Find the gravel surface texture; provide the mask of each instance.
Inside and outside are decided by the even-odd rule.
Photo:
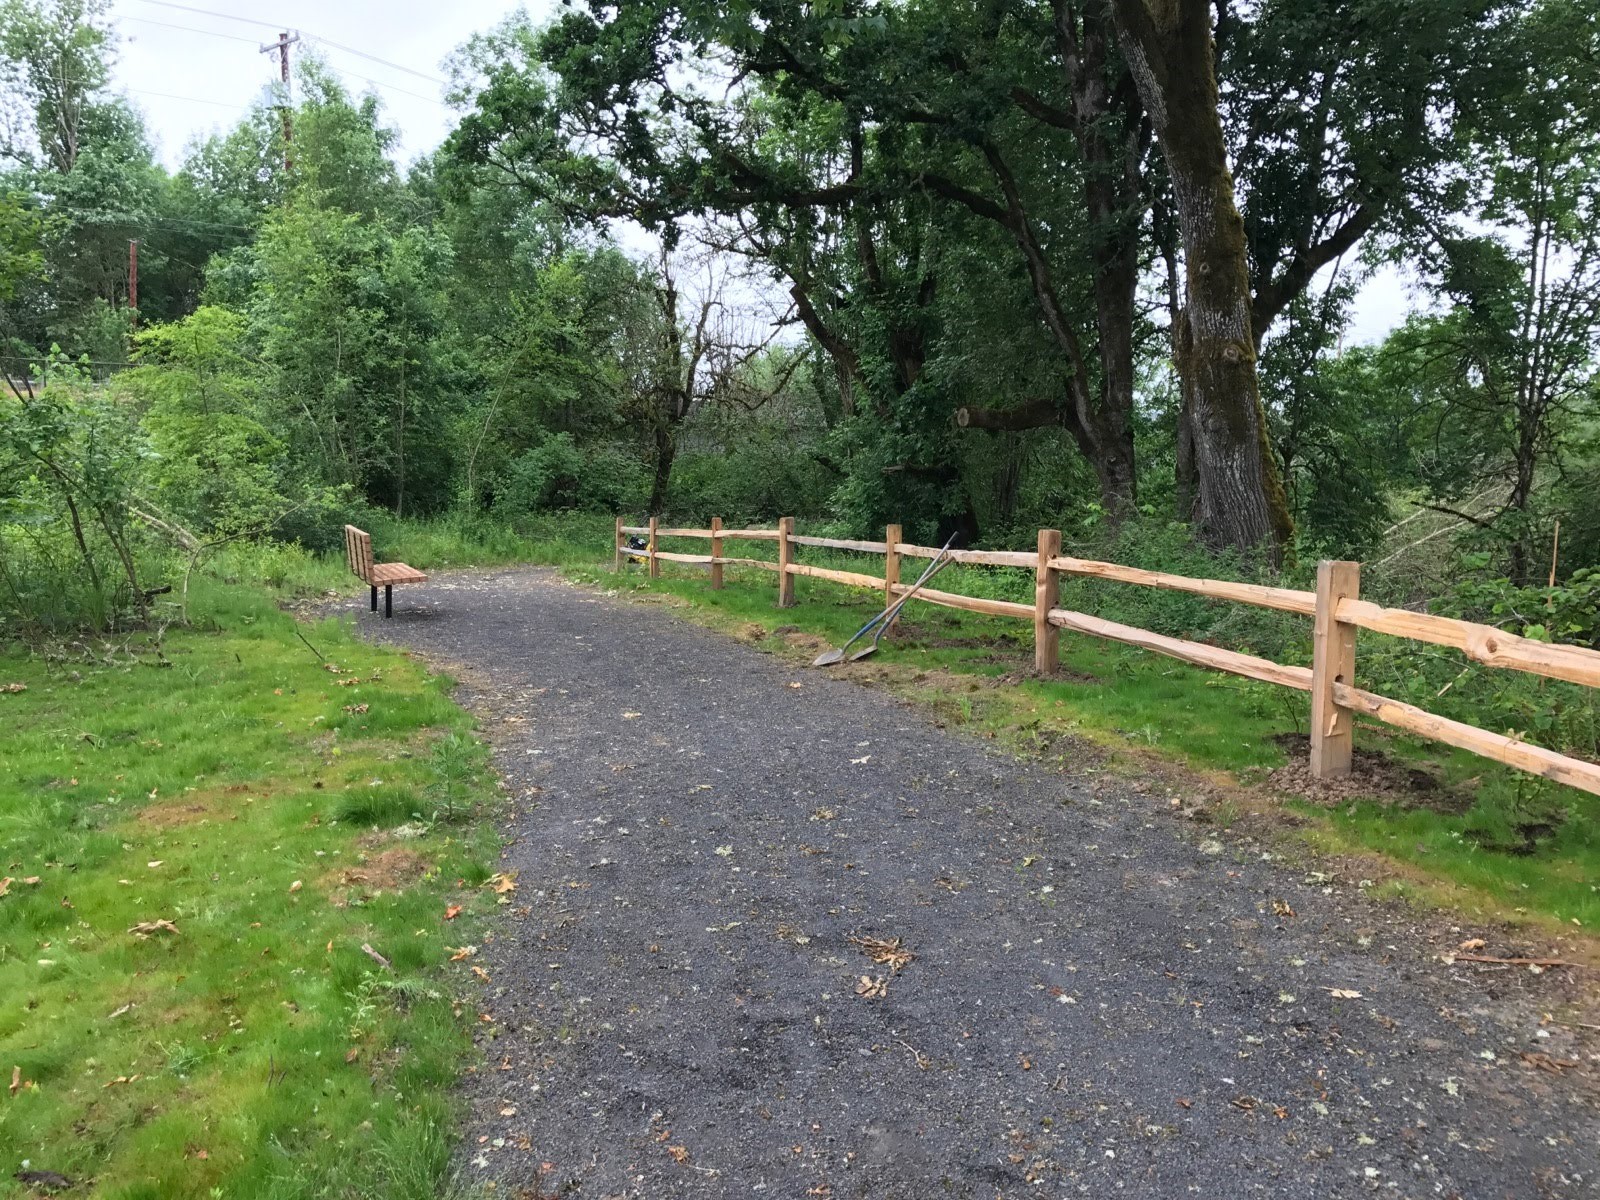
[[[522,1198],[857,1197],[1459,1197],[1476,1200],[1600,1195],[1600,1119],[1593,1088],[1600,1047],[1593,1033],[1540,1016],[1572,996],[1571,973],[1447,964],[1441,929],[1169,816],[1149,797],[1017,760],[934,722],[890,695],[800,669],[648,605],[584,590],[545,570],[458,573],[400,593],[390,622],[349,602],[362,633],[415,650],[462,681],[459,697],[483,719],[511,795],[504,869],[518,874],[492,942],[481,947],[484,1063],[464,1080],[471,1111],[460,1160],[464,1181]]]

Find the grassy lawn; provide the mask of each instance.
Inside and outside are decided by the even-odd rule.
[[[842,670],[928,704],[947,722],[1088,771],[1152,777],[1182,800],[1196,785],[1213,794],[1209,818],[1222,825],[1263,814],[1326,853],[1381,855],[1394,867],[1378,885],[1386,893],[1575,935],[1600,929],[1600,836],[1593,797],[1364,721],[1358,731],[1357,746],[1381,755],[1389,773],[1425,782],[1416,795],[1350,795],[1317,803],[1250,786],[1304,754],[1292,738],[1306,733],[1309,700],[1298,692],[1194,668],[1132,647],[1063,633],[1063,675],[1049,682],[1032,676],[1032,630],[1026,623],[912,603],[897,635],[876,658]],[[663,596],[693,619],[715,625],[803,663],[823,644],[840,644],[880,606],[878,596],[812,579],[797,578],[797,607],[775,609],[775,576],[746,568],[728,568],[726,589],[712,592],[702,569],[664,563],[662,578],[651,582],[640,565],[619,578],[592,549],[569,569],[604,586]],[[1031,601],[1031,576],[1017,570],[1008,584],[992,571],[942,574],[939,588]],[[881,569],[869,555],[836,562],[812,553],[807,560],[870,573]],[[1094,612],[1092,599],[1078,596],[1072,602]]]
[[[196,631],[167,634],[162,665],[147,646],[125,665],[47,664],[16,651],[0,651],[0,693],[0,722],[9,731],[0,763],[0,1074],[0,1196],[32,1194],[11,1175],[25,1170],[61,1173],[105,1197],[436,1197],[447,1188],[453,1081],[471,1060],[471,961],[450,961],[497,895],[485,885],[497,845],[475,816],[493,796],[482,753],[441,680],[399,654],[360,643],[333,621],[301,628],[331,665],[320,661],[263,589],[198,584]],[[365,944],[392,962],[387,969],[362,949]]]

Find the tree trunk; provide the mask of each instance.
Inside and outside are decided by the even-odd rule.
[[[658,422],[654,434],[655,448],[654,474],[648,508],[648,516],[659,516],[663,512],[676,452],[676,425],[669,417]]]
[[[1190,425],[1198,486],[1197,511],[1203,536],[1214,545],[1275,551],[1292,534],[1292,524],[1267,432],[1257,378],[1245,236],[1226,159],[1212,49],[1210,0],[1111,0],[1118,33],[1144,105],[1152,118],[1172,183],[1185,262],[1187,299],[1177,341],[1177,365],[1193,407]]]

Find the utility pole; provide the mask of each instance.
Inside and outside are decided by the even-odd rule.
[[[138,239],[129,239],[129,279],[128,302],[130,310],[130,328],[137,328],[138,310]]]
[[[277,42],[260,46],[260,53],[278,52],[280,60],[280,72],[284,94],[281,108],[283,127],[284,151],[284,169],[286,173],[292,169],[292,118],[289,47],[300,40],[298,33],[292,36],[286,31],[281,33]]]

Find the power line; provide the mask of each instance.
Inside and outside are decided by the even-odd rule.
[[[234,15],[172,2],[168,0],[141,0],[141,2],[175,10],[269,28],[281,28],[283,22],[269,22]]]
[[[255,45],[259,45],[259,40],[215,31],[199,29],[191,26],[180,25],[133,16],[126,16],[122,19],[159,27],[177,30]]]
[[[440,85],[445,85],[447,81],[438,77],[379,57],[353,47],[347,46],[317,34],[301,31],[305,35],[333,48]],[[247,24],[280,29],[284,27],[284,22],[267,22],[177,3],[172,0],[141,0],[141,2],[165,8],[225,19]]]
[[[244,111],[252,111],[252,106],[212,100],[196,97],[179,95],[126,86],[123,90],[137,93],[143,95],[239,110]]]

